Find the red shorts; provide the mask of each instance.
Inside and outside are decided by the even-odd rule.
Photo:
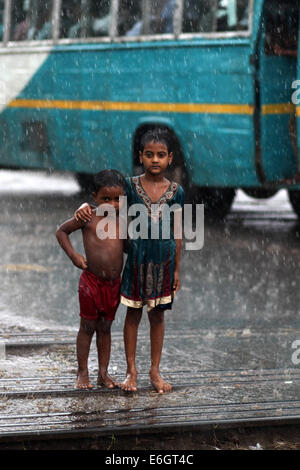
[[[112,321],[114,320],[116,312],[120,302],[120,292],[121,278],[114,280],[104,280],[86,270],[84,270],[80,277],[79,284],[79,294],[80,316],[88,320],[97,320],[101,314],[105,319]]]

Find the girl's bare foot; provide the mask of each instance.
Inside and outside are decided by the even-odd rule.
[[[103,374],[100,374],[99,372],[98,376],[97,385],[100,386],[104,386],[110,389],[116,388],[120,386],[120,384],[110,377],[107,372]]]
[[[137,390],[137,374],[135,373],[128,373],[125,380],[121,385],[121,388],[125,391],[129,391],[136,392]]]
[[[150,376],[151,382],[153,386],[159,394],[167,393],[171,391],[172,390],[172,386],[161,377],[158,371],[156,371],[150,370]]]
[[[86,370],[87,371],[79,372],[78,371],[76,383],[76,388],[79,389],[89,389],[93,388],[93,387],[89,380],[88,371]]]

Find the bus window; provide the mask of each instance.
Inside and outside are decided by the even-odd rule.
[[[14,41],[33,40],[40,40],[51,39],[52,35],[52,16],[53,0],[12,0],[11,19],[11,23],[10,40]]]
[[[141,34],[142,30],[142,0],[120,0],[119,4],[118,21],[118,36],[137,36]]]
[[[82,2],[73,0],[61,0],[60,21],[60,27],[59,38],[78,38],[82,37],[82,25],[83,17]]]
[[[239,31],[248,30],[249,26],[249,0],[219,0],[218,5],[217,18],[216,27],[217,31]]]
[[[175,7],[175,0],[120,0],[118,27],[118,34],[121,36],[129,36],[152,35],[173,33],[173,19]]]
[[[93,0],[90,2],[89,19],[89,36],[109,36],[111,21],[111,0]]]
[[[109,36],[110,25],[111,21],[110,9],[111,5],[111,0],[62,0],[60,26],[60,38],[82,38],[100,36]]]
[[[193,33],[210,32],[214,31],[214,27],[215,19],[217,8],[217,2],[210,0],[203,0],[200,2],[196,0],[185,0],[184,3],[183,15],[182,28],[182,33]]]
[[[298,10],[299,6],[296,1],[288,0],[278,2],[278,0],[273,0],[268,2],[267,1],[265,13],[266,23],[265,28],[266,32],[265,41],[265,53],[268,55],[292,56],[297,57],[298,31]]]
[[[248,29],[249,17],[249,0],[203,0],[199,2],[198,0],[184,0],[182,28],[182,33],[199,33],[221,31],[240,31]]]

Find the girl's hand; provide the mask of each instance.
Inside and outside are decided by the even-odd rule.
[[[74,214],[74,218],[76,221],[80,221],[87,222],[91,221],[92,217],[92,209],[88,203],[84,203],[76,210]]]
[[[77,253],[76,252],[72,258],[72,261],[75,266],[82,270],[87,269],[87,261],[85,257],[84,256]]]
[[[175,294],[179,289],[180,287],[181,282],[180,284],[180,278],[179,271],[174,270],[176,271],[174,272],[173,289]]]

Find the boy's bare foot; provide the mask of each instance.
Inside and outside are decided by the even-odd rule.
[[[116,388],[120,386],[120,384],[113,379],[107,374],[109,373],[101,374],[99,372],[98,376],[97,385],[100,386],[104,386],[110,389]]]
[[[150,376],[151,382],[153,386],[159,394],[167,393],[171,391],[173,387],[160,376],[159,372],[154,371],[150,370]]]
[[[128,373],[125,380],[121,385],[122,390],[127,391],[137,392],[137,374],[135,373]]]
[[[81,372],[83,373],[78,372],[76,383],[76,388],[79,389],[89,389],[93,388],[93,387],[89,380],[88,374],[87,370],[86,372]]]

